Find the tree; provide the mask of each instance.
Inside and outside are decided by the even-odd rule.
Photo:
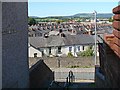
[[[113,22],[113,18],[109,18],[109,22]]]
[[[86,57],[93,56],[94,54],[93,55],[93,51],[90,46],[87,50],[82,52],[78,53],[79,56]]]
[[[29,16],[28,21],[28,23],[31,27],[31,25],[35,25],[37,23],[35,19],[34,18],[30,18]]]
[[[60,20],[57,20],[56,23],[59,24],[60,24]]]

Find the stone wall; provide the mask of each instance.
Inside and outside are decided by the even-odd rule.
[[[76,57],[78,58],[72,57],[50,57],[52,58],[48,57],[43,57],[38,59],[43,59],[46,65],[50,68],[58,68],[60,66],[62,68],[69,68],[73,66],[74,67],[75,66],[84,67],[82,68],[89,67],[94,67],[94,57]],[[29,58],[30,61],[34,59],[35,58]]]
[[[0,22],[2,21],[2,30],[0,28],[0,33],[2,33],[2,42],[0,39],[0,43],[2,43],[2,85],[3,88],[25,88],[29,87],[29,74],[28,57],[28,22],[27,24],[28,20],[27,21],[28,16],[27,11],[28,13],[28,7],[27,2],[1,2],[0,7],[2,6],[2,11],[1,10],[0,12],[2,12],[2,20],[1,19]]]

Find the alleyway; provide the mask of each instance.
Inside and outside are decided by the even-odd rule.
[[[70,83],[70,84],[67,88],[71,90],[72,89],[87,88],[95,88],[95,84],[94,79],[95,69],[93,68],[51,68],[51,69],[54,73],[55,82],[58,84],[55,85],[54,83],[52,87],[54,88],[58,88],[59,87],[60,88],[65,86],[67,75],[68,77],[69,71],[71,71],[73,72],[74,80],[74,81]]]

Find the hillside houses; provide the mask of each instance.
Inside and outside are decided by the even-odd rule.
[[[29,36],[32,37],[40,37],[45,35],[43,34],[48,34],[49,36],[52,35],[56,35],[57,32],[58,34],[60,29],[61,30],[66,34],[73,35],[83,34],[87,34],[91,35],[94,34],[94,23],[80,23],[76,22],[72,23],[68,22],[64,22],[59,24],[54,22],[55,23],[51,22],[46,23],[48,22],[38,22],[40,23],[35,25],[29,26]],[[111,24],[97,24],[97,32],[100,33],[104,33],[109,30],[110,30],[110,31],[114,29],[112,28]]]
[[[46,56],[67,56],[70,51],[74,56],[78,57],[77,56],[77,53],[80,52],[87,50],[87,48],[94,45],[94,24],[92,23],[83,23],[73,22],[75,23],[67,22],[66,23],[64,22],[59,24],[54,22],[43,22],[38,24],[30,26],[29,27],[29,45],[30,43],[29,52],[29,57],[33,57],[35,56],[39,57]],[[109,24],[97,24],[97,34],[101,35],[105,33],[112,33],[112,26]],[[37,52],[37,56],[36,54]]]
[[[42,31],[42,34],[48,33],[49,35],[49,31],[51,33],[52,32],[53,34],[53,31],[58,32],[60,31],[58,30],[61,30],[66,33],[72,35],[83,34],[88,32],[83,25],[84,24],[76,23],[63,23],[59,24],[55,23],[41,23],[40,25],[40,23],[36,25],[29,26],[29,36],[33,37],[33,36],[37,37],[36,36],[42,36],[41,33]],[[40,35],[39,34],[40,32]]]

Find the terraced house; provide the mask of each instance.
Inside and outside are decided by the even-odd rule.
[[[92,36],[90,35],[66,35],[63,33],[59,33],[59,35],[58,36],[54,36],[40,37],[29,37],[29,41],[30,41],[29,43],[31,47],[34,47],[34,52],[30,47],[29,50],[29,57],[33,57],[35,53],[36,55],[37,54],[39,55],[36,57],[49,56],[66,56],[69,54],[67,53],[72,53],[73,56],[77,57],[77,54],[80,52],[86,51],[87,49],[91,47],[91,49],[94,49],[94,40]],[[42,53],[41,56],[38,54],[40,53]],[[36,52],[39,51],[41,52]],[[32,53],[33,51],[34,53]],[[35,51],[36,50],[38,51]]]
[[[32,48],[32,49],[36,53],[32,53],[34,57],[37,57],[39,50],[41,55],[45,54],[49,56],[50,55],[56,55],[60,56],[66,54],[70,51],[75,57],[78,51],[86,50],[84,49],[89,45],[93,45],[94,43],[94,38],[89,35],[67,35],[62,32],[61,32],[56,36],[52,36],[46,35],[43,37],[29,37],[29,43],[28,40],[28,24],[27,20],[28,16],[28,6],[27,1],[25,2],[18,2],[18,0],[15,2],[5,2],[8,0],[0,0],[0,13],[0,25],[0,77],[0,89],[9,88],[47,88],[51,87],[51,83],[53,83],[54,79],[54,72],[52,72],[48,66],[42,61],[44,60],[37,60],[37,58],[34,58],[32,61],[28,60],[28,46]],[[107,33],[103,35],[103,39],[100,35],[102,42],[98,42],[99,49],[99,53],[100,65],[96,65],[95,68],[95,87],[104,88],[120,88],[120,35],[120,5],[119,5],[113,9],[113,13],[115,14],[113,18],[114,19],[113,24],[113,28],[114,28],[113,32]],[[64,85],[68,84],[68,81],[66,80]],[[60,88],[67,89],[64,86],[59,88],[62,89]],[[58,82],[56,87],[60,86]],[[74,88],[79,88],[75,86]],[[70,74],[73,76],[73,73]],[[75,83],[73,82],[72,86]],[[81,86],[83,85],[82,83]]]

